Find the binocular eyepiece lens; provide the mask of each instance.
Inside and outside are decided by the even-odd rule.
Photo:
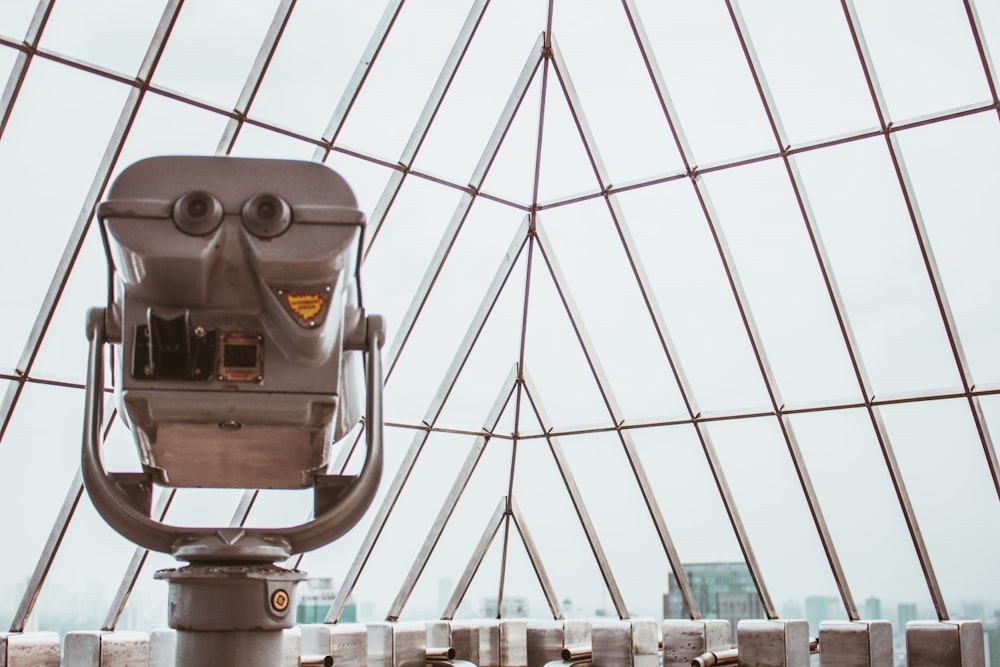
[[[215,196],[203,191],[194,191],[181,196],[174,204],[172,215],[175,225],[182,231],[188,234],[199,236],[208,234],[215,230],[221,222],[224,216],[222,204]]]
[[[289,204],[278,196],[267,194],[261,194],[253,197],[246,202],[242,210],[243,223],[247,230],[258,237],[267,238],[275,237],[287,230],[291,223],[292,214]]]

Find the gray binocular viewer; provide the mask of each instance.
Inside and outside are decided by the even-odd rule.
[[[108,306],[88,313],[90,349],[83,455],[84,481],[96,508],[111,526],[134,543],[190,561],[218,559],[273,561],[326,544],[353,527],[373,499],[382,468],[382,318],[364,313],[359,284],[359,267],[365,219],[347,182],[327,167],[311,162],[213,157],[156,157],[133,164],[118,176],[97,211],[110,270]],[[315,518],[300,525],[277,529],[186,528],[166,525],[149,517],[153,484],[168,487],[315,489]],[[135,438],[143,473],[107,473],[100,454],[105,343],[115,348],[115,392],[120,414]],[[358,475],[328,475],[331,447],[358,424],[363,411],[367,453]]]

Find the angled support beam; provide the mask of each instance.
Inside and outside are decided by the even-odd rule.
[[[441,617],[442,620],[453,620],[456,613],[490,546],[506,516],[508,501],[507,497],[501,497],[499,502],[493,514],[486,524],[482,535]]]
[[[564,616],[562,608],[548,575],[536,546],[517,503],[511,498],[510,507],[511,517],[520,535],[528,556],[541,586],[554,620],[562,620]]]

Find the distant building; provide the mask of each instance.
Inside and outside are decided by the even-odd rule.
[[[911,621],[917,620],[918,615],[916,603],[899,603],[897,607],[897,622],[896,631],[900,636],[905,636],[906,625]]]
[[[809,624],[811,636],[818,636],[820,622],[830,620],[841,620],[846,618],[846,612],[840,599],[831,597],[821,596],[810,596],[805,599],[806,618]]]
[[[301,587],[298,604],[296,608],[296,624],[310,624],[323,623],[336,597],[337,590],[333,579],[328,577],[318,577],[307,580]],[[346,623],[357,622],[357,607],[353,601],[349,600],[340,616],[339,622]]]
[[[881,600],[876,597],[869,597],[864,602],[863,618],[866,620],[871,620],[884,619]]]
[[[755,586],[745,563],[696,563],[683,566],[703,618],[730,620],[734,642],[737,625],[740,620],[764,618],[764,612]],[[664,618],[690,618],[675,575],[671,573],[668,580],[668,591],[663,597],[663,608]]]

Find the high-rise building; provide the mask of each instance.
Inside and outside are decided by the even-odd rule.
[[[868,598],[864,601],[863,618],[867,620],[883,619],[882,604],[881,599],[873,596]]]
[[[763,608],[755,586],[745,562],[731,563],[696,563],[683,565],[703,618],[729,620],[732,628],[734,641],[737,624],[742,619],[764,618]],[[668,582],[668,591],[663,597],[663,608],[664,618],[690,618],[675,575],[671,572]]]
[[[300,624],[323,623],[336,596],[337,589],[332,578],[326,577],[318,577],[310,579],[302,586],[296,611],[296,622]],[[349,600],[339,618],[339,622],[348,623],[357,622],[357,611],[356,604]]]

